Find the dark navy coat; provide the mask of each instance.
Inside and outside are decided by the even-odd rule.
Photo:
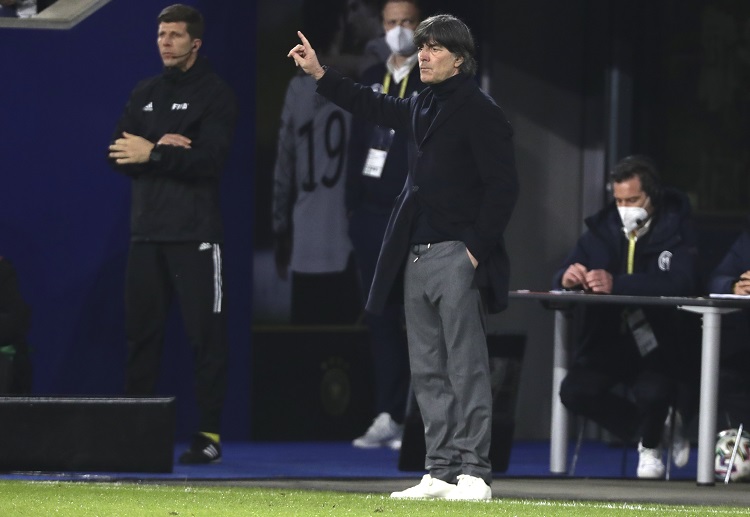
[[[627,274],[627,260],[628,242],[622,230],[622,224],[614,202],[586,220],[587,231],[580,237],[575,247],[553,278],[553,289],[562,289],[561,278],[570,264],[581,263],[589,269],[604,269],[613,275],[612,294],[646,296],[692,296],[698,294],[696,263],[697,255],[697,241],[692,221],[690,203],[685,195],[673,189],[664,189],[657,204],[650,230],[636,243],[633,274]],[[637,350],[623,321],[623,306],[603,304],[586,307],[581,329],[582,334],[575,359],[580,363],[618,369],[617,361],[637,361]],[[645,306],[642,309],[659,343],[660,355],[666,358],[674,356],[674,350],[684,347],[693,349],[699,336],[685,335],[686,327],[679,328],[682,315],[677,315],[677,309]]]
[[[733,289],[733,284],[739,279],[740,275],[750,270],[750,221],[748,221],[748,226],[744,232],[738,237],[717,267],[713,271],[709,280],[708,289],[710,293],[732,293]]]
[[[474,278],[490,313],[498,312],[506,308],[509,279],[509,261],[503,236],[519,194],[512,140],[513,131],[502,110],[471,80],[464,81],[445,103],[422,139],[416,138],[416,129],[435,99],[430,87],[426,88],[416,97],[401,99],[373,92],[371,88],[358,84],[329,69],[318,82],[318,92],[346,110],[384,126],[408,131],[411,135],[408,147],[409,170],[403,189],[395,201],[382,246],[374,279],[367,304],[367,311],[379,313],[389,298],[397,294],[404,284],[400,279],[408,252],[412,227],[417,204],[426,208],[430,226],[439,232],[449,235],[458,235],[478,262]]]

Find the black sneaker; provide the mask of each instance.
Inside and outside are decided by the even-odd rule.
[[[193,438],[189,449],[182,454],[179,458],[179,463],[184,464],[202,464],[213,463],[221,461],[221,457],[222,453],[220,444],[212,440],[203,434],[198,432]]]

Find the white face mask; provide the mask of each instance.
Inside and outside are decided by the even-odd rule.
[[[393,53],[399,54],[403,56],[409,56],[415,53],[417,49],[413,42],[414,32],[410,29],[399,26],[396,26],[386,32],[385,37],[386,42]]]
[[[646,222],[649,216],[645,208],[641,207],[627,206],[617,207],[624,229],[628,234]]]

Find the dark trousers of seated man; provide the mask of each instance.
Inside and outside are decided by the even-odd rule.
[[[621,324],[622,318],[618,316],[619,321],[602,319],[585,333],[583,339],[584,344],[561,386],[560,395],[562,403],[573,413],[590,419],[624,441],[640,438],[644,447],[653,449],[659,447],[669,406],[679,407],[682,413],[688,412],[689,403],[684,400],[686,396],[674,371],[675,365],[668,360],[667,346],[660,345],[655,349],[642,355],[629,329]],[[616,390],[616,386],[625,386],[625,390]]]
[[[589,418],[625,442],[639,436],[645,448],[657,449],[662,439],[663,427],[669,408],[677,397],[678,392],[676,383],[659,372],[644,370],[631,380],[621,380],[619,375],[606,374],[596,370],[581,366],[574,366],[563,381],[560,392],[561,401],[571,412]],[[612,389],[619,384],[624,384],[629,387],[632,399],[625,394],[619,394]]]

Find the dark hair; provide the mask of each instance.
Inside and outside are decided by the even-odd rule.
[[[475,42],[470,30],[466,24],[454,16],[446,14],[440,14],[428,18],[420,23],[415,31],[414,42],[417,47],[422,47],[431,43],[438,43],[456,56],[464,59],[458,71],[473,76],[476,72],[477,65],[475,58]]]
[[[645,155],[633,155],[623,158],[618,162],[610,173],[609,177],[611,182],[618,183],[625,181],[636,176],[640,178],[642,190],[650,197],[653,204],[657,204],[661,188],[661,182],[659,173],[653,160]]]
[[[196,8],[182,4],[173,4],[163,9],[157,19],[159,23],[166,23],[185,22],[187,31],[192,39],[202,39],[205,27],[202,14]]]

